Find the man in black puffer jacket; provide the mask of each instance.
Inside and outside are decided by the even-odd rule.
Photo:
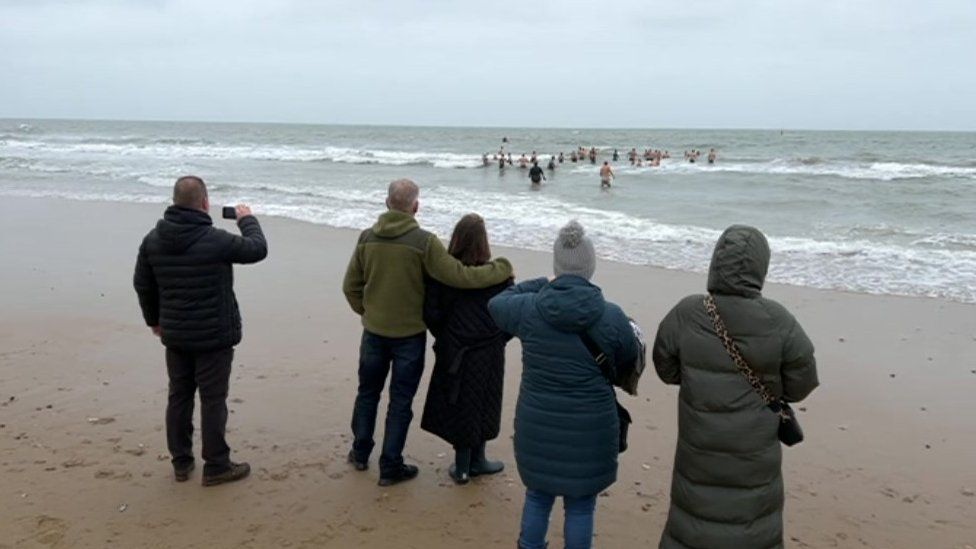
[[[144,239],[139,249],[134,278],[134,284],[145,321],[166,348],[166,359],[169,378],[169,395],[166,416],[167,440],[177,481],[185,481],[194,467],[192,445],[194,394],[199,386],[201,405],[201,425],[204,461],[203,486],[209,486],[242,479],[250,473],[249,464],[230,462],[230,450],[225,440],[227,413],[226,401],[234,347],[242,340],[241,319],[233,287],[232,263],[255,263],[267,257],[267,244],[259,224],[247,206],[239,205],[236,210],[241,237],[213,227],[209,213],[209,200],[204,182],[196,176],[184,176],[175,183],[173,202],[157,225]]]

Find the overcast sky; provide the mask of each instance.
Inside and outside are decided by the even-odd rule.
[[[0,117],[91,118],[393,124],[584,127],[658,127],[976,130],[976,0],[698,0],[589,2],[420,0],[291,1],[251,0],[73,0],[0,0]]]

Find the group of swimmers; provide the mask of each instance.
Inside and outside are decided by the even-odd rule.
[[[495,162],[502,171],[508,166],[514,167],[517,162],[519,169],[529,169],[529,177],[533,185],[540,185],[546,178],[543,169],[539,166],[540,156],[534,149],[529,157],[523,152],[518,159],[514,160],[511,152],[506,152],[503,144],[496,153],[492,154],[490,160],[487,152],[482,154],[482,165],[487,168]],[[643,153],[639,153],[636,148],[632,148],[628,154],[630,165],[636,167],[641,167],[645,166],[654,167],[660,166],[662,160],[671,158],[670,151],[646,148]],[[573,163],[583,162],[588,159],[591,164],[596,164],[599,152],[595,147],[588,148],[580,146],[569,154],[569,161]],[[609,188],[615,175],[608,161],[604,161],[600,169],[601,188]],[[562,152],[550,155],[546,169],[554,172],[559,164],[565,163],[567,156]],[[695,163],[701,155],[701,151],[696,149],[684,152],[684,158],[690,163]],[[709,164],[714,164],[717,157],[715,149],[711,148],[706,158]],[[613,162],[618,162],[620,158],[619,150],[614,149],[611,157]],[[502,143],[508,143],[506,138]]]
[[[690,163],[695,163],[699,159],[702,154],[700,150],[693,149],[690,151],[685,151],[684,154],[685,159]],[[714,164],[717,157],[714,147],[709,152],[707,156],[707,160],[708,164]]]

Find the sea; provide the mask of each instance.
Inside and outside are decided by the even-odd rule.
[[[613,261],[706,273],[713,245],[723,229],[732,224],[754,225],[767,235],[773,252],[768,280],[778,283],[877,294],[933,297],[976,304],[976,133],[951,133],[761,130],[573,129],[341,126],[282,124],[36,120],[1,119],[0,124],[0,196],[166,204],[176,177],[191,173],[206,179],[214,206],[246,202],[259,214],[281,216],[332,227],[365,228],[383,211],[388,182],[407,177],[421,185],[420,223],[446,239],[460,216],[473,211],[485,217],[493,245],[549,251],[558,228],[573,218],[580,221],[594,240],[599,255]],[[532,186],[516,159],[536,151],[544,165],[561,151],[566,157],[540,186]],[[657,167],[632,167],[626,158],[630,148],[668,150],[672,156]],[[620,154],[613,188],[601,191],[598,169],[616,148]],[[482,153],[490,159],[501,147],[517,161],[514,167],[482,166]],[[598,148],[598,162],[570,162],[569,153],[580,146]],[[684,150],[702,149],[703,157],[693,165],[683,159]],[[710,166],[703,156],[716,148],[717,162]]]

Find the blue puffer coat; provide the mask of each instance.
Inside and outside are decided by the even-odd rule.
[[[583,278],[565,274],[550,283],[544,278],[523,282],[504,291],[489,302],[489,310],[500,329],[521,339],[523,354],[523,372],[516,410],[514,447],[518,470],[525,487],[554,495],[578,497],[595,495],[615,482],[617,473],[618,423],[613,392],[578,335],[585,330],[616,365],[634,361],[638,352],[636,340],[627,318],[619,307],[604,300],[601,290]]]

